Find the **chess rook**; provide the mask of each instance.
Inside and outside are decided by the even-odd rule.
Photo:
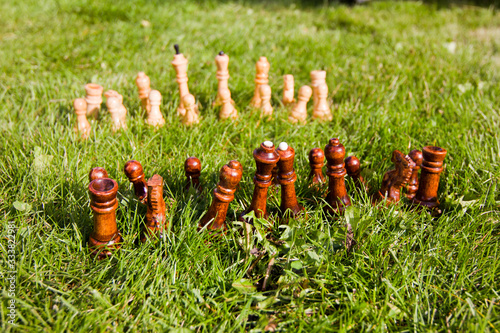
[[[97,119],[99,111],[101,107],[102,101],[103,87],[97,84],[89,83],[85,85],[86,95],[85,100],[87,103],[87,116]]]
[[[192,187],[201,193],[202,188],[199,180],[201,173],[201,163],[198,158],[193,156],[186,159],[184,165],[184,167],[186,178],[185,190],[188,191]]]
[[[385,173],[380,190],[374,195],[373,204],[377,203],[385,198],[387,200],[387,204],[396,203],[400,201],[400,191],[402,187],[407,184],[410,179],[415,164],[409,156],[405,155],[396,149],[393,153],[391,161],[394,163],[395,169],[389,171]]]
[[[228,69],[229,59],[228,55],[221,51],[215,58],[215,62],[217,69],[216,77],[218,81],[218,88],[216,100],[214,102],[214,106],[218,106],[223,105],[223,99],[222,92],[229,91],[229,95],[230,103],[234,105],[234,101],[231,98],[229,89],[228,85],[229,75]]]
[[[228,119],[233,119],[233,120],[238,118],[238,113],[232,102],[230,89],[226,89],[221,91],[220,90],[219,94],[221,101],[222,106],[220,111],[219,113],[219,117],[221,120]]]
[[[91,130],[91,126],[87,119],[86,115],[87,113],[87,104],[84,98],[78,98],[74,100],[74,107],[75,113],[77,116],[77,127],[75,128],[80,134],[82,138],[86,139],[89,137]]]
[[[324,121],[332,121],[333,117],[330,110],[327,99],[328,93],[328,87],[326,83],[321,83],[316,86],[315,89],[317,100],[313,110],[312,118],[317,120]]]
[[[164,125],[165,121],[162,114],[160,110],[160,108],[162,97],[160,92],[156,90],[152,90],[149,95],[150,111],[147,116],[146,123],[152,126],[156,126],[160,127]]]
[[[299,89],[298,97],[298,101],[293,107],[290,113],[288,118],[290,122],[294,123],[298,122],[304,124],[306,123],[307,115],[307,104],[310,99],[312,94],[312,90],[309,86],[305,85]]]
[[[133,185],[135,194],[141,202],[145,203],[147,200],[147,184],[145,180],[145,177],[142,165],[138,161],[130,160],[125,164],[124,168],[124,172],[126,176]]]
[[[423,159],[421,167],[421,172],[418,189],[413,201],[414,204],[424,206],[430,209],[434,209],[438,210],[439,202],[437,197],[440,175],[443,170],[443,162],[446,156],[447,152],[445,149],[433,146],[425,146],[422,151],[423,155]]]
[[[267,117],[272,116],[273,110],[273,108],[270,101],[271,101],[271,94],[272,94],[270,85],[264,84],[259,86],[259,90],[261,101],[261,116]]]
[[[325,182],[325,177],[323,173],[322,169],[324,165],[325,156],[323,150],[320,148],[314,148],[310,150],[308,155],[310,168],[311,170],[309,174],[309,178],[313,184],[321,184]]]
[[[93,212],[94,227],[89,239],[88,245],[92,255],[102,259],[111,256],[113,251],[119,248],[122,238],[116,224],[116,211],[118,204],[116,197],[118,189],[118,184],[113,180],[109,178],[98,178],[89,183],[88,187],[90,198],[90,206]]]
[[[126,130],[126,108],[124,113],[123,104],[121,104],[118,96],[111,96],[107,97],[106,104],[108,111],[111,115],[112,123],[112,128],[114,132],[122,128]]]
[[[182,98],[185,95],[189,94],[188,81],[187,71],[188,65],[188,60],[184,56],[179,50],[179,46],[176,44],[174,46],[176,53],[172,62],[171,63],[174,68],[176,72],[176,80],[178,84],[179,88],[179,106],[177,110],[177,116],[184,116],[185,112],[185,107]]]
[[[189,126],[196,124],[200,123],[199,122],[198,110],[196,105],[196,101],[193,95],[189,94],[187,94],[182,97],[183,104],[185,109],[184,113],[184,117],[183,115],[181,120],[184,125]]]
[[[281,142],[278,147],[277,151],[279,156],[279,160],[277,163],[279,169],[278,176],[278,180],[281,187],[281,203],[280,208],[281,214],[286,215],[289,211],[294,218],[305,209],[297,201],[294,184],[297,178],[293,165],[294,165],[295,152],[293,148],[288,146],[287,142]]]
[[[286,106],[291,104],[295,102],[294,93],[294,79],[293,75],[288,74],[283,76],[284,84],[283,95],[282,104]]]
[[[254,223],[249,219],[245,219],[244,216],[252,211],[254,211],[255,216],[259,218],[268,218],[267,209],[266,210],[268,188],[272,183],[272,171],[279,159],[279,156],[275,148],[273,143],[269,141],[265,141],[258,148],[253,151],[253,156],[256,162],[256,167],[257,169],[254,178],[254,183],[255,185],[252,200],[250,206],[240,215],[239,220],[252,224]]]
[[[139,95],[139,97],[141,101],[141,108],[146,112],[146,116],[149,113],[150,109],[149,99],[149,95],[151,91],[150,84],[150,78],[143,72],[139,72],[135,80],[136,85],[138,89]]]
[[[237,160],[232,160],[221,168],[219,175],[219,181],[215,190],[214,191],[214,197],[210,208],[200,221],[199,228],[200,229],[206,226],[208,230],[216,230],[220,229],[224,231],[227,230],[226,219],[227,211],[230,203],[234,198],[234,194],[242,177],[243,170],[241,165]]]
[[[315,90],[318,85],[321,84],[325,83],[326,85],[326,71],[320,70],[315,70],[310,72],[311,82],[311,87],[313,91],[313,107],[315,107],[318,101],[317,91]]]
[[[344,160],[346,170],[349,177],[351,177],[355,185],[359,190],[363,189],[366,190],[366,184],[364,179],[361,175],[360,163],[359,159],[355,156],[349,156]]]
[[[260,57],[259,61],[256,63],[256,67],[255,88],[254,95],[249,105],[256,108],[261,107],[262,104],[259,87],[261,85],[267,85],[269,81],[268,80],[268,74],[270,69],[270,65],[266,57]]]
[[[406,187],[406,197],[410,200],[414,198],[418,189],[419,185],[419,183],[418,174],[422,164],[423,159],[423,155],[421,151],[419,150],[413,150],[409,153],[409,157],[414,161],[415,165],[413,169],[412,174],[408,183]]]
[[[107,171],[104,168],[100,167],[95,167],[94,169],[93,167],[89,173],[89,182],[91,182],[96,179],[105,178],[109,178],[108,175]]]
[[[140,239],[144,244],[149,238],[160,238],[165,230],[167,225],[166,222],[166,208],[163,196],[163,178],[157,174],[156,174],[147,181],[147,204],[146,223],[142,231]]]
[[[351,205],[351,202],[346,190],[344,176],[346,175],[346,171],[344,167],[345,147],[341,144],[337,138],[332,138],[326,146],[324,151],[327,162],[327,171],[326,173],[329,178],[328,194],[326,200],[328,204],[325,208],[327,212],[332,213],[343,214],[345,208]]]

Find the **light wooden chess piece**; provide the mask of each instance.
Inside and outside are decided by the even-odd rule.
[[[216,76],[218,81],[218,90],[216,99],[214,102],[213,106],[219,106],[223,104],[221,93],[226,90],[229,90],[228,83],[229,76],[228,67],[229,59],[228,55],[222,51],[215,57],[215,61],[217,68],[217,72]],[[234,104],[234,102],[231,98],[231,103]]]
[[[313,91],[313,107],[315,107],[318,101],[318,97],[315,91],[315,89],[319,84],[326,83],[326,71],[320,70],[315,70],[310,72],[311,82],[311,87]]]
[[[146,123],[152,126],[158,126],[160,127],[164,125],[165,121],[162,114],[160,110],[160,106],[162,97],[160,92],[156,90],[152,90],[149,95],[150,108],[150,112],[148,114],[146,121]]]
[[[236,119],[238,118],[238,114],[236,109],[232,103],[231,97],[231,93],[229,89],[225,89],[225,90],[220,91],[220,96],[222,105],[221,109],[219,113],[219,117],[221,120],[230,118],[231,119]]]
[[[295,102],[294,95],[294,79],[293,75],[287,74],[289,75],[284,75],[283,80],[284,78],[284,84],[283,97],[282,101],[285,106],[289,105]]]
[[[137,75],[135,82],[138,89],[139,95],[140,100],[141,98],[141,105],[142,109],[146,112],[146,116],[148,114],[150,110],[149,97],[149,93],[151,92],[150,83],[150,78],[143,72],[139,72]]]
[[[264,116],[271,116],[273,112],[273,108],[270,101],[271,101],[271,96],[272,92],[270,86],[266,84],[262,85],[260,85],[259,90],[259,92],[261,100],[261,115]]]
[[[179,88],[179,100],[180,98],[179,106],[177,110],[177,116],[184,116],[185,112],[186,112],[185,107],[183,103],[183,96],[189,94],[187,70],[188,66],[188,60],[184,56],[179,50],[179,47],[176,43],[174,46],[176,53],[172,62],[171,62],[176,72],[176,80],[178,84]]]
[[[309,86],[305,85],[299,89],[298,97],[298,101],[293,107],[290,113],[288,118],[290,122],[295,123],[299,122],[305,125],[307,116],[307,104],[310,99],[312,95],[312,90]]]
[[[123,113],[124,107],[123,109],[118,96],[111,96],[106,99],[106,105],[111,116],[113,124],[113,131],[116,131],[122,128],[126,130],[126,109]]]
[[[187,126],[190,126],[194,124],[198,124],[199,122],[198,114],[197,110],[196,101],[193,95],[189,94],[183,96],[182,100],[185,108],[185,113],[182,119],[182,123]]]
[[[78,98],[76,99],[75,99],[73,104],[74,106],[75,113],[77,116],[77,127],[74,129],[77,130],[81,134],[82,138],[86,139],[90,136],[91,126],[87,119],[86,115],[87,109],[87,104],[84,98]]]
[[[123,96],[116,91],[114,90],[109,90],[104,93],[104,94],[106,98],[113,97],[117,97],[120,104],[121,115],[122,113],[124,118],[125,117],[127,113],[127,110],[123,104]]]
[[[326,121],[331,121],[333,118],[327,101],[328,91],[328,87],[326,83],[320,83],[315,89],[318,100],[316,105],[314,106],[312,118],[317,120]]]
[[[87,103],[87,116],[94,117],[92,118],[97,119],[100,108],[102,103],[102,99],[103,87],[97,84],[91,83],[85,84],[86,95],[85,99]]]
[[[256,108],[261,106],[261,100],[259,88],[260,85],[268,85],[268,74],[270,69],[270,65],[266,57],[260,57],[259,61],[256,63],[256,67],[255,88],[254,95],[250,103],[251,106]]]

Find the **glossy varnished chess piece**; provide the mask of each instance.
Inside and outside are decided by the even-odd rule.
[[[298,101],[292,108],[288,118],[290,122],[294,123],[298,123],[305,124],[307,117],[307,104],[312,94],[312,90],[309,86],[305,85],[299,89],[298,97]]]
[[[185,109],[184,115],[182,118],[182,123],[186,126],[191,126],[195,124],[198,124],[199,122],[198,110],[196,105],[196,101],[193,95],[189,94],[187,94],[182,97],[183,104]]]
[[[317,101],[313,109],[312,118],[316,120],[323,121],[330,121],[333,119],[327,99],[328,93],[328,87],[326,83],[320,83],[315,88],[317,99]]]
[[[323,173],[322,169],[324,165],[325,156],[323,150],[320,148],[314,148],[310,150],[308,155],[310,167],[311,170],[309,174],[309,178],[313,184],[321,184],[325,182],[325,177]]]
[[[143,244],[149,238],[161,238],[161,237],[167,226],[166,219],[166,209],[165,202],[163,198],[163,178],[156,174],[147,181],[147,203],[146,224],[142,231],[140,239]]]
[[[349,156],[344,160],[346,171],[348,176],[352,178],[353,181],[355,186],[360,190],[362,189],[366,191],[367,187],[364,179],[361,175],[360,163],[359,159],[355,156]]]
[[[135,80],[136,85],[138,89],[139,95],[139,97],[141,101],[141,108],[146,112],[146,116],[148,114],[150,110],[149,97],[149,93],[151,92],[150,83],[150,78],[143,72],[139,72]]]
[[[147,198],[147,184],[145,180],[145,177],[142,165],[138,161],[130,160],[125,164],[124,168],[124,172],[126,176],[133,185],[135,194],[142,203],[146,202]]]
[[[218,106],[223,105],[223,97],[221,93],[225,91],[229,91],[229,102],[234,106],[234,102],[231,98],[231,94],[228,86],[229,74],[228,69],[229,59],[228,55],[221,51],[215,58],[215,62],[217,69],[216,75],[218,82],[218,90],[216,99],[214,102],[214,106]]]
[[[192,156],[185,160],[184,167],[186,178],[185,190],[187,191],[191,187],[195,188],[197,191],[201,192],[202,188],[199,180],[201,173],[201,164],[200,160],[196,157]]]
[[[177,116],[184,116],[185,112],[184,103],[182,99],[183,95],[189,94],[188,81],[187,71],[188,67],[188,61],[185,57],[179,50],[179,46],[176,44],[174,47],[176,53],[172,62],[171,63],[174,68],[176,72],[176,80],[178,84],[179,88],[179,98],[180,102],[177,111]]]
[[[90,182],[96,179],[103,178],[109,178],[108,175],[107,171],[104,168],[100,167],[94,167],[96,168],[92,168],[89,173],[89,182]]]
[[[83,139],[87,139],[89,137],[91,130],[91,126],[86,116],[87,112],[87,104],[84,98],[78,98],[74,100],[74,107],[75,113],[77,116],[77,127],[75,128],[80,134]]]
[[[261,85],[260,85],[259,89],[261,102],[261,116],[267,117],[272,116],[273,110],[273,108],[271,104],[271,94],[272,94],[270,85],[265,84]]]
[[[118,204],[116,197],[118,189],[118,184],[113,180],[109,178],[98,178],[89,183],[88,187],[90,196],[90,206],[93,211],[94,227],[89,239],[88,246],[91,251],[91,254],[101,259],[111,256],[114,251],[119,248],[122,238],[116,224],[116,211]]]
[[[234,194],[241,179],[243,170],[241,165],[237,160],[232,160],[221,168],[219,176],[219,181],[215,190],[214,191],[214,197],[210,208],[200,221],[199,228],[200,229],[206,226],[208,230],[216,230],[220,229],[224,231],[228,229],[225,221],[229,204],[234,198]]]
[[[254,150],[253,154],[256,164],[257,169],[254,178],[254,183],[255,185],[251,203],[249,207],[240,215],[239,219],[248,223],[253,224],[253,221],[244,218],[245,215],[253,211],[256,217],[261,218],[268,218],[267,209],[266,210],[268,188],[272,183],[272,171],[279,159],[279,156],[275,149],[274,144],[270,141],[265,141],[260,146],[260,147]]]
[[[411,177],[406,187],[406,197],[410,200],[414,198],[418,189],[419,185],[419,181],[418,174],[422,164],[423,160],[423,155],[421,151],[415,149],[410,152],[408,156],[414,161],[415,165],[413,169]]]
[[[351,205],[351,202],[346,190],[344,177],[346,173],[344,162],[345,152],[345,147],[341,144],[337,138],[332,138],[326,146],[324,151],[327,162],[327,171],[326,173],[329,178],[328,194],[326,200],[328,204],[325,208],[326,212],[333,213],[343,214],[345,208]]]
[[[281,214],[286,215],[288,211],[292,216],[296,216],[305,209],[298,203],[294,184],[297,179],[297,176],[294,170],[294,163],[295,153],[294,149],[285,142],[281,142],[278,147],[277,151],[279,156],[279,160],[277,163],[279,169],[278,174],[278,181],[281,186],[281,203],[280,208]]]
[[[147,116],[146,121],[146,123],[152,126],[156,126],[160,127],[164,125],[165,121],[161,112],[160,109],[161,102],[162,98],[161,93],[157,90],[152,90],[149,95],[150,111]]]
[[[400,201],[400,191],[402,187],[407,184],[410,179],[415,163],[406,155],[397,150],[394,150],[391,161],[394,163],[395,168],[385,173],[380,190],[374,195],[373,204],[377,203],[385,198],[387,200],[387,204],[396,203]]]
[[[288,74],[283,76],[284,83],[283,96],[282,103],[286,106],[295,103],[294,92],[294,79],[293,75]]]
[[[430,209],[435,210],[439,213],[439,202],[437,197],[440,177],[443,170],[443,162],[446,156],[447,152],[445,149],[434,146],[425,146],[422,151],[423,157],[419,186],[416,194],[412,201],[416,205],[424,206]]]
[[[256,67],[255,88],[254,95],[249,105],[256,108],[261,107],[262,103],[260,95],[260,85],[267,85],[269,81],[268,76],[270,68],[270,65],[266,57],[260,57],[258,62],[256,63]]]
[[[93,83],[89,83],[85,85],[86,95],[85,99],[87,103],[87,116],[94,118],[92,119],[97,119],[99,111],[101,107],[102,101],[103,87],[97,84]]]

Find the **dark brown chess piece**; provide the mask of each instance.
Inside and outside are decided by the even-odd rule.
[[[293,148],[289,147],[287,143],[283,142],[279,144],[277,151],[279,155],[279,160],[277,163],[279,170],[277,177],[280,185],[281,185],[281,203],[280,208],[281,214],[286,215],[288,210],[295,217],[305,209],[297,201],[294,184],[297,178],[293,165],[294,164],[295,152]],[[282,222],[286,222],[285,218]]]
[[[201,163],[199,159],[195,157],[190,157],[186,159],[184,164],[185,174],[187,178],[185,188],[187,192],[191,186],[201,193],[202,188],[200,184],[199,178],[201,173]]]
[[[272,182],[274,186],[280,186],[280,184],[278,180],[278,167],[277,165],[273,168],[272,173]]]
[[[272,171],[279,159],[279,156],[275,148],[273,143],[269,141],[265,141],[258,148],[253,151],[253,155],[256,162],[257,169],[254,178],[254,182],[255,186],[251,203],[249,207],[240,215],[239,220],[252,224],[254,223],[250,220],[243,217],[252,211],[254,211],[256,217],[261,218],[268,218],[267,208],[266,210],[268,188],[272,183]]]
[[[156,174],[147,181],[147,203],[146,224],[141,233],[141,242],[145,243],[148,238],[160,238],[167,226],[166,219],[166,209],[165,202],[163,198],[163,178],[157,174]]]
[[[423,160],[421,168],[421,172],[418,190],[412,201],[414,204],[424,206],[430,209],[436,210],[439,214],[439,203],[437,195],[439,185],[440,175],[443,170],[443,162],[446,156],[447,152],[445,149],[433,146],[425,146],[423,149]]]
[[[410,200],[414,198],[419,186],[419,184],[418,173],[421,167],[423,159],[423,155],[421,151],[419,150],[413,150],[409,153],[409,157],[414,161],[415,165],[413,169],[412,174],[408,183],[406,187],[406,197]]]
[[[359,159],[355,156],[349,156],[344,160],[346,171],[348,176],[352,178],[355,185],[359,190],[366,190],[367,188],[364,178],[361,176],[360,163]]]
[[[324,165],[324,160],[325,158],[323,150],[320,148],[314,148],[310,150],[308,157],[309,157],[309,162],[311,170],[309,175],[309,179],[311,179],[313,184],[321,184],[325,182],[325,177],[323,173],[322,169]]]
[[[243,170],[241,165],[237,160],[232,160],[221,168],[219,176],[219,181],[215,190],[214,191],[214,197],[210,208],[200,221],[199,226],[199,230],[208,224],[207,229],[212,230],[222,229],[224,231],[228,229],[225,221],[229,204],[234,198],[234,194],[242,177]]]
[[[345,148],[339,141],[337,138],[331,138],[325,148],[325,156],[327,160],[327,171],[326,173],[329,178],[328,193],[326,200],[328,205],[324,207],[327,212],[332,213],[343,214],[345,208],[351,205],[351,202],[346,190],[344,176],[347,174],[344,166]]]
[[[118,202],[116,199],[118,188],[116,181],[109,178],[98,178],[89,183],[88,187],[90,196],[90,206],[93,211],[94,228],[89,238],[88,246],[92,255],[96,255],[99,259],[103,259],[112,255],[113,251],[119,248],[122,238],[117,228],[116,219],[116,210],[118,206]]]
[[[143,169],[142,165],[138,161],[130,160],[125,164],[124,168],[124,172],[127,177],[129,181],[133,183],[135,195],[138,197],[141,202],[145,203],[147,199],[147,186]]]
[[[108,176],[107,172],[104,168],[100,167],[95,167],[94,169],[93,167],[89,173],[89,182],[99,178],[108,178]]]
[[[415,164],[411,158],[397,150],[394,150],[391,161],[394,163],[395,169],[390,170],[385,173],[380,190],[374,195],[372,202],[375,204],[386,198],[388,204],[400,202],[400,191],[402,187],[407,184],[410,179]]]

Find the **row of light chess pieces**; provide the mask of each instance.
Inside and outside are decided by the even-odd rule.
[[[313,99],[313,109],[312,118],[318,120],[329,121],[333,119],[327,99],[328,93],[328,87],[326,83],[326,71],[320,70],[315,70],[310,73],[311,79],[311,86],[305,85],[301,87],[298,93],[298,101],[295,100],[294,89],[294,77],[290,74],[284,75],[284,85],[282,103],[289,108],[288,120],[294,123],[305,123],[307,118],[307,105],[312,95]],[[172,64],[176,72],[176,80],[178,84],[180,100],[177,113],[183,124],[188,126],[199,123],[199,105],[193,95],[189,93],[187,70],[188,61],[175,45],[176,52]],[[84,138],[88,138],[91,127],[87,116],[96,120],[103,101],[102,96],[104,89],[101,85],[90,83],[85,86],[86,98],[77,98],[74,102],[74,107],[77,118],[77,128]],[[215,62],[217,69],[218,90],[213,106],[220,106],[219,119],[235,119],[239,116],[228,85],[229,75],[228,69],[229,57],[221,51],[215,58]],[[152,126],[162,126],[165,122],[160,107],[162,96],[158,90],[151,90],[150,78],[143,72],[139,72],[135,80],[138,90],[142,108],[146,115],[146,123]],[[255,91],[249,106],[261,109],[261,115],[267,117],[273,115],[273,107],[271,103],[271,88],[269,84],[269,75],[270,65],[266,57],[260,57],[256,64]],[[123,96],[112,89],[104,93],[106,100],[106,105],[112,119],[114,131],[126,127],[126,117],[127,111],[123,104]]]
[[[406,187],[406,196],[413,207],[424,207],[433,212],[439,212],[438,190],[440,175],[443,170],[443,162],[447,152],[440,147],[426,146],[421,151],[413,149],[408,156],[395,149],[391,158],[395,168],[385,173],[380,189],[372,197],[373,206],[383,202],[387,205],[394,204],[400,201],[402,187]],[[294,184],[297,178],[294,168],[295,150],[283,141],[276,149],[272,142],[266,141],[252,152],[256,163],[254,182],[255,186],[251,203],[239,216],[238,220],[244,222],[247,229],[253,224],[253,217],[268,219],[267,204],[268,188],[273,185],[281,185],[281,198],[279,220],[281,224],[287,224],[290,217],[307,216],[303,207],[297,200]],[[354,156],[350,156],[345,159],[345,148],[337,138],[332,138],[322,151],[319,147],[312,149],[309,154],[309,162],[311,169],[309,177],[313,185],[324,183],[323,169],[325,156],[327,161],[328,190],[325,200],[324,211],[334,216],[342,214],[351,203],[345,184],[345,174],[349,175],[359,190],[368,190],[360,171],[360,161]],[[109,178],[105,169],[101,167],[91,169],[89,176],[90,205],[94,213],[94,228],[88,243],[92,254],[102,259],[111,255],[122,243],[121,234],[117,227],[115,212],[118,206],[116,198],[118,187],[117,181]],[[168,226],[166,215],[166,207],[163,195],[163,178],[157,174],[146,180],[143,167],[138,161],[132,160],[125,164],[124,173],[133,185],[135,194],[139,201],[147,206],[146,221],[140,236],[141,242],[162,237]],[[213,193],[213,200],[208,210],[199,221],[198,229],[218,233],[227,231],[226,216],[230,202],[233,200],[243,173],[242,165],[236,159],[221,167],[219,181]],[[187,179],[185,189],[192,187],[200,192],[201,161],[195,157],[190,157],[185,161],[184,166]]]

